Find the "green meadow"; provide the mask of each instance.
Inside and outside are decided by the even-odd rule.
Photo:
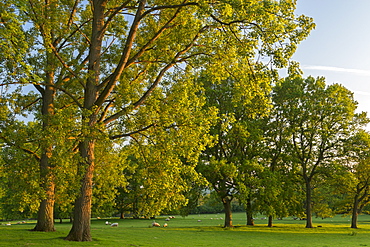
[[[331,218],[314,220],[315,228],[306,230],[304,221],[294,220],[290,217],[275,221],[275,226],[271,228],[266,227],[267,221],[260,218],[255,220],[256,226],[245,226],[245,214],[236,212],[233,217],[234,228],[226,229],[222,227],[223,223],[222,214],[192,215],[186,217],[176,216],[176,218],[166,222],[166,216],[159,217],[155,220],[162,227],[151,227],[153,220],[143,219],[125,219],[121,220],[116,218],[92,219],[91,230],[93,238],[93,242],[70,242],[63,240],[71,228],[71,223],[56,224],[57,231],[48,233],[28,231],[35,226],[36,221],[28,221],[23,224],[17,224],[17,221],[13,221],[11,226],[7,226],[4,221],[0,227],[0,246],[102,246],[202,246],[320,246],[370,246],[370,215],[359,215],[359,229],[350,229],[349,217],[338,216]],[[107,220],[112,223],[117,222],[120,226],[114,227],[104,224]],[[167,223],[167,227],[162,226]]]

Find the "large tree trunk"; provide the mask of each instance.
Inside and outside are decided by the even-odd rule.
[[[225,212],[225,218],[224,227],[233,227],[232,222],[232,215],[231,204],[232,198],[226,197],[222,199],[223,203],[223,204]]]
[[[45,193],[45,197],[41,200],[40,205],[38,211],[37,219],[37,223],[33,230],[36,231],[42,231],[46,232],[55,231],[54,222],[54,214],[55,192],[55,181],[53,172],[50,163],[50,159],[52,155],[53,149],[52,143],[50,141],[50,137],[46,136],[46,143],[42,144],[43,149],[40,161],[40,179],[41,187]],[[50,132],[51,123],[50,122],[55,113],[54,109],[54,105],[55,89],[53,86],[54,82],[54,69],[51,64],[52,59],[50,53],[48,57],[49,66],[50,66],[49,70],[46,74],[46,84],[44,91],[41,90],[43,103],[42,107],[41,112],[44,118],[43,121],[43,130],[46,134]]]
[[[107,0],[92,0],[93,10],[92,33],[91,41],[89,51],[89,57],[88,70],[90,75],[87,79],[86,86],[84,90],[84,101],[83,108],[91,112],[90,117],[82,116],[82,134],[84,139],[81,142],[79,146],[80,155],[83,161],[79,164],[79,173],[82,177],[79,197],[75,200],[74,215],[72,228],[65,240],[74,241],[91,241],[90,223],[91,219],[92,186],[93,182],[93,175],[95,164],[95,158],[94,154],[95,148],[95,142],[94,131],[97,121],[97,109],[94,109],[98,94],[97,87],[99,83],[102,42],[104,35],[104,17]]]
[[[306,228],[313,228],[312,217],[312,192],[310,180],[307,178],[305,178],[306,190]]]
[[[94,148],[95,144],[94,141],[86,141],[80,144],[80,150],[82,157],[86,159],[86,162],[80,164],[82,170],[83,176],[81,183],[80,196],[75,200],[74,214],[72,228],[65,240],[74,241],[92,241],[90,229],[91,213],[92,191],[93,178],[94,166]],[[85,170],[82,169],[85,168]]]
[[[45,198],[41,202],[38,211],[37,219],[37,223],[33,230],[36,231],[41,231],[48,232],[55,231],[54,222],[54,213],[55,191],[55,185],[53,173],[52,175],[48,166],[48,158],[45,158],[46,155],[43,154],[40,162],[42,179],[45,180],[42,184],[42,186],[45,191]]]

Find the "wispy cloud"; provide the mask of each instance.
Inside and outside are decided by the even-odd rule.
[[[354,90],[353,92],[357,95],[370,96],[370,92],[360,91],[358,91]]]
[[[338,67],[326,66],[307,65],[302,65],[302,69],[305,70],[313,70],[328,71],[345,73],[349,73],[364,76],[370,76],[370,70],[351,69]]]

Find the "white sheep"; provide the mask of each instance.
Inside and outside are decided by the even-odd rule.
[[[152,224],[152,226],[156,227],[160,227],[160,224],[154,221]]]
[[[113,223],[112,222],[111,227],[118,227],[118,223]]]

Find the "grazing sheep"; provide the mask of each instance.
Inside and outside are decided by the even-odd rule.
[[[104,223],[107,225],[111,225],[111,223],[107,221]]]
[[[163,227],[167,227],[168,225],[166,222],[163,226]]]
[[[112,222],[111,227],[118,227],[118,223],[113,223]]]
[[[166,218],[165,221],[170,221],[170,218]]]
[[[152,224],[152,226],[156,227],[160,227],[160,224],[154,221]]]

